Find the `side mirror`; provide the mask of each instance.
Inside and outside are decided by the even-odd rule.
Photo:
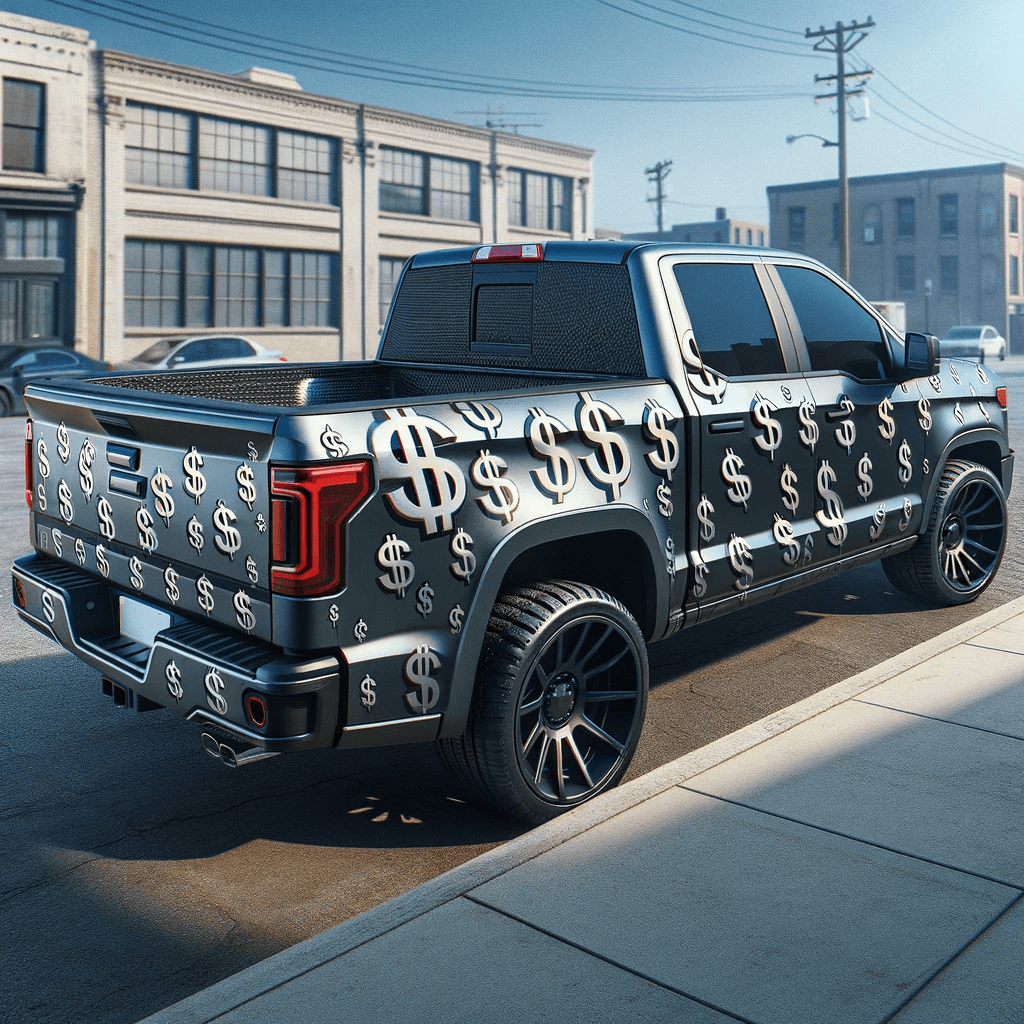
[[[911,376],[930,376],[936,374],[939,368],[939,348],[937,340],[933,335],[909,332],[905,334],[905,369]]]

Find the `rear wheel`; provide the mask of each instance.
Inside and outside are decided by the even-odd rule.
[[[978,597],[993,580],[1005,548],[1007,524],[1005,497],[997,479],[989,469],[971,462],[952,460],[943,469],[927,529],[914,547],[905,552],[882,560],[883,568],[890,582],[905,593],[947,605],[967,603]]]
[[[461,778],[500,810],[531,824],[538,824],[609,789],[622,778],[634,754],[644,720],[648,689],[648,663],[644,639],[634,618],[615,598],[595,588],[567,581],[545,581],[504,591],[495,606],[481,651],[473,709],[464,737],[440,742],[442,759]]]

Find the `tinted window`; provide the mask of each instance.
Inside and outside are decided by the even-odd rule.
[[[791,300],[809,353],[812,369],[843,371],[861,379],[882,379],[889,361],[879,325],[873,316],[840,287],[822,275],[805,268],[778,265],[777,270]]]
[[[727,376],[762,375],[785,372],[785,366],[777,334],[753,267],[748,264],[677,264],[673,270],[692,326],[697,347],[705,364]]]
[[[211,354],[209,358],[225,359],[248,358],[254,354],[254,350],[247,342],[240,338],[219,338],[210,340]]]

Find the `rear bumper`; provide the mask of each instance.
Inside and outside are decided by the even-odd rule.
[[[25,622],[47,635],[128,693],[136,707],[164,706],[191,721],[214,726],[265,750],[275,751],[334,746],[337,738],[339,696],[342,670],[337,657],[328,655],[288,657],[278,648],[178,616],[146,643],[120,633],[117,592],[92,576],[62,562],[33,553],[17,560],[11,570],[15,610]],[[251,696],[258,696],[265,710],[261,726],[245,711]]]

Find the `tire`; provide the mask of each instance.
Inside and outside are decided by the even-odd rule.
[[[649,668],[644,638],[634,618],[616,598],[587,585],[564,581],[544,581],[503,591],[495,605],[481,650],[473,705],[465,734],[457,739],[439,741],[441,759],[475,793],[503,812],[529,824],[540,824],[614,786],[621,780],[635,752],[646,712]]]
[[[976,599],[992,581],[1000,564],[1006,543],[1007,521],[1005,495],[995,475],[987,468],[971,462],[951,460],[943,469],[927,529],[910,550],[882,560],[882,566],[890,582],[904,593],[944,605],[964,604]]]

